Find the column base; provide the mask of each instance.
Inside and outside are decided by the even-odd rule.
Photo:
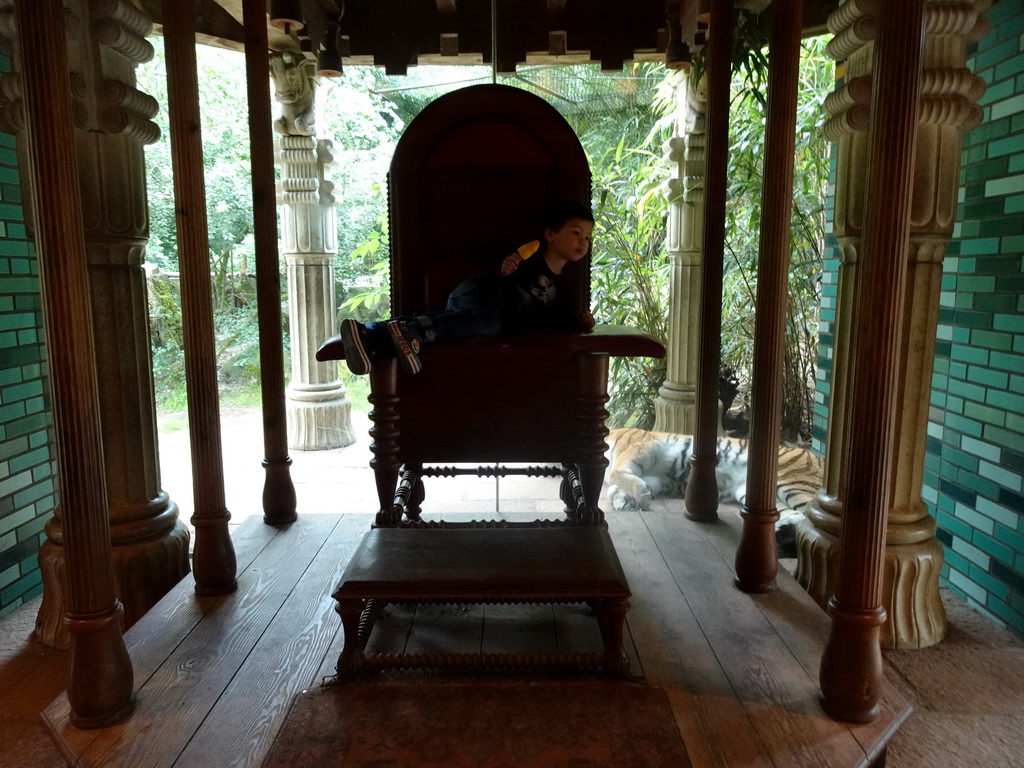
[[[344,388],[313,392],[289,389],[287,401],[288,445],[290,450],[310,451],[327,450],[349,446],[356,442],[356,437],[351,421],[351,403],[346,399]]]
[[[114,575],[114,595],[124,607],[124,624],[122,631],[130,627],[189,572],[189,530],[183,522],[177,521],[172,529],[159,538],[113,546],[111,551]],[[48,539],[40,549],[38,557],[43,583],[43,596],[32,637],[45,645],[66,650],[71,642],[66,621],[66,568],[64,547]]]
[[[696,417],[695,393],[692,388],[688,389],[678,390],[666,385],[661,388],[654,402],[655,408],[655,418],[654,431],[692,435],[695,429]]]
[[[941,544],[934,537],[912,544],[886,545],[882,570],[882,604],[888,616],[880,629],[880,647],[887,649],[912,649],[928,647],[942,641],[947,631],[946,613],[939,593],[939,574],[944,558]],[[796,577],[798,582],[822,608],[826,608],[838,584],[839,538],[816,527],[810,520],[802,520],[797,529],[798,559]]]

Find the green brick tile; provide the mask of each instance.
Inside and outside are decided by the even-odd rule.
[[[998,530],[999,525],[1005,526],[1012,531],[1016,528],[1018,517],[1017,513],[985,497],[982,497],[977,500],[977,511],[996,522]],[[1018,536],[1024,544],[1024,537],[1020,537],[1014,532],[1014,536]],[[1024,548],[1020,550],[1024,553]]]
[[[969,596],[984,604],[987,596],[984,590],[965,575],[961,571],[951,568],[949,575],[950,583],[955,585]],[[953,554],[948,552],[947,556]],[[954,543],[959,540],[955,539]]]
[[[1016,530],[1014,526],[1005,526],[997,523],[994,532],[994,538],[1010,547],[1018,552],[1024,552],[1024,536]]]
[[[1008,158],[1007,169],[1008,173],[1014,174],[1024,170],[1024,155],[1016,155]],[[1012,198],[1006,198],[1006,204],[1009,205]],[[1007,213],[1011,212],[1008,208]]]
[[[36,484],[14,495],[14,502],[16,506],[23,506],[28,504],[54,492],[54,485],[52,479]]]
[[[979,461],[978,457],[970,455],[946,443],[942,451],[942,459],[953,465],[967,470],[972,473],[978,471]]]
[[[11,458],[9,464],[11,471],[18,472],[28,469],[38,464],[50,461],[50,451],[44,447]]]
[[[972,544],[963,540],[964,539],[953,539],[952,548],[953,552],[966,558],[975,564],[987,570],[991,565],[992,559],[987,553],[983,552]]]
[[[997,254],[1000,250],[998,237],[988,237],[960,241],[960,253],[963,255],[986,255]],[[966,272],[973,272],[973,270],[965,270],[966,260],[961,260],[961,267],[959,271],[962,275]]]
[[[1003,22],[1016,18],[1020,13],[1020,6],[1009,0],[1001,0],[1003,1],[993,3],[986,13],[987,18],[991,24],[992,30],[984,40],[991,44],[999,39],[992,34],[1000,28]]]
[[[977,438],[982,435],[982,425],[978,421],[964,417],[954,413],[946,413],[944,421],[946,426],[963,434]]]
[[[962,176],[964,185],[969,186],[971,182],[984,181],[1007,175],[1008,171],[1008,160],[1005,156],[1008,152],[1000,153],[1004,156],[993,156],[991,149],[993,145],[998,146],[1007,142],[1013,142],[1016,137],[1011,136],[997,141],[989,142],[988,154],[992,159],[966,167]],[[982,221],[982,234],[989,234],[986,230],[987,221]]]
[[[1020,334],[1024,334],[1024,314],[1007,314],[997,313],[993,315],[993,329],[999,331],[1005,331]]]
[[[1016,373],[1024,373],[1024,356],[1017,354],[1012,354],[994,351],[989,354],[989,363],[992,367]]]
[[[1024,354],[1024,336],[1016,336],[1014,340],[1013,351],[1019,354]],[[1021,311],[1024,312],[1024,296],[1021,296]]]
[[[983,386],[996,388],[1004,390],[1008,389],[1009,381],[1009,375],[1001,371],[998,371],[983,367],[971,366],[968,370],[966,377],[961,377],[973,383],[979,384]]]
[[[992,198],[1003,195],[1015,194],[1024,192],[1024,174],[1018,174],[988,181],[985,186],[985,193],[986,197]],[[970,210],[975,211],[994,212],[994,207],[987,206],[983,207],[979,203]]]
[[[1001,410],[971,401],[962,403],[962,413],[966,416],[974,420],[984,423],[986,426],[993,425],[1000,427],[1004,426],[1006,422],[1005,412]]]
[[[980,257],[976,259],[976,273],[1001,278],[1005,276],[1016,276],[1019,271],[1019,261],[1016,255],[1019,251],[1014,248],[1008,248],[1006,243],[1018,241],[1018,236],[1003,238],[1002,251],[999,255]],[[996,287],[997,291],[1001,286],[1001,282],[997,280]]]
[[[993,534],[995,525],[994,521],[980,514],[966,505],[961,503],[957,503],[954,512],[955,519],[962,521],[972,531],[971,535],[958,537],[971,542],[974,531],[981,531],[989,535]]]
[[[1007,98],[1012,96],[1014,92],[1014,85],[1012,80],[1000,82],[994,82],[987,87],[985,93],[979,98],[977,103],[982,106],[990,106]]]
[[[1006,414],[1005,426],[1011,431],[1020,433],[1024,433],[1024,415],[1020,414]]]
[[[967,375],[968,367],[963,363],[952,361],[947,361],[947,369],[950,376],[962,380],[967,380]]]
[[[1014,188],[1018,182],[998,184],[990,191],[986,183],[985,199],[976,199],[965,202],[960,215],[964,217],[980,219],[1001,215],[1006,205],[996,197],[1003,195],[1016,194],[1024,191],[1024,181],[1019,184],[1019,188]],[[1024,180],[1024,175],[1010,177],[1012,178]]]
[[[1013,432],[987,423],[983,431],[983,438],[992,442],[1019,452],[1024,452],[1024,433],[1018,432]]]
[[[979,495],[990,498],[996,498],[999,492],[999,485],[991,480],[966,471],[960,471],[958,477],[958,481],[962,487],[974,492]]]
[[[987,591],[989,602],[994,597],[1001,600],[1007,599],[1011,592],[1010,587],[976,566],[972,565],[969,569],[969,576]]]
[[[946,512],[940,511],[936,513],[936,522],[938,526],[946,530],[956,537],[967,540],[970,540],[973,534],[973,529],[966,521]]]
[[[1011,135],[1011,136],[988,143],[988,158],[994,158],[1024,152],[1024,136],[1020,135]],[[984,167],[986,163],[978,163],[973,167]],[[995,175],[1001,171],[993,169],[996,171],[989,175]]]
[[[960,442],[961,450],[985,460],[998,463],[1001,458],[1001,448],[965,435]]]
[[[971,347],[960,344],[953,344],[949,350],[949,358],[954,361],[961,362],[975,366],[985,366],[989,365],[989,359],[994,352],[978,347]]]
[[[1022,477],[1018,474],[986,461],[981,461],[979,467],[979,474],[983,477],[1011,490],[1018,492],[1022,491]]]
[[[974,309],[984,312],[1016,312],[1017,306],[1017,296],[1013,296],[1009,294],[988,293],[974,294]]]
[[[991,315],[987,313],[957,309],[953,314],[953,321],[955,325],[971,328],[991,329],[992,325],[992,320]]]
[[[991,120],[998,121],[1005,117],[1024,111],[1024,94],[1019,94],[1000,102],[992,104],[991,111]]]
[[[1009,625],[1018,633],[1024,633],[1024,614],[1020,613],[1003,603],[994,600],[990,606],[993,613],[999,618],[1003,620]]]
[[[17,205],[6,203],[0,203],[0,218],[9,221],[23,221],[24,217],[23,209],[21,205]]]
[[[971,339],[973,344],[979,347],[983,347],[989,350],[1011,351],[1013,344],[1013,336],[1008,333],[1002,333],[980,329],[972,330]]]
[[[11,403],[17,400],[21,400],[42,394],[43,389],[41,380],[36,379],[16,385],[5,388],[0,393],[0,402]]]
[[[965,414],[965,401],[961,398],[948,394],[947,399],[946,407],[949,412],[955,414]],[[975,417],[971,414],[966,414],[972,416],[973,419]],[[1000,421],[1001,425],[1004,422]]]
[[[994,390],[989,390],[985,401],[990,405],[1005,410],[1018,413],[1024,413],[1024,395]]]

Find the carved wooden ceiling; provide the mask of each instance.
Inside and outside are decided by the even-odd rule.
[[[497,70],[511,73],[518,64],[600,62],[604,69],[619,70],[626,61],[661,61],[671,40],[677,39],[694,51],[703,45],[703,25],[698,19],[708,0],[267,0],[271,49],[299,51],[312,58],[329,45],[333,30],[337,29],[338,50],[345,63],[382,65],[390,74],[402,74],[417,64],[492,64],[491,49],[496,50]],[[242,0],[197,0],[197,38],[203,43],[237,49],[243,48]],[[823,32],[826,16],[839,0],[805,0],[804,27],[808,34]],[[135,0],[156,22],[159,30],[162,0]],[[769,0],[737,0],[737,6],[771,9]],[[280,23],[284,18],[296,18],[301,27]]]

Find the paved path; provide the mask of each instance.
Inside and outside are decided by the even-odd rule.
[[[291,451],[291,477],[296,490],[297,510],[300,515],[339,512],[376,512],[378,507],[370,460],[369,420],[366,414],[354,411],[351,417],[358,441],[349,447],[322,451]],[[494,478],[459,477],[428,479],[424,513],[437,512],[479,514],[481,518],[493,519],[505,512],[535,511],[539,516],[561,518],[563,506],[558,496],[559,478]],[[255,408],[223,410],[221,420],[226,505],[232,516],[231,525],[235,526],[251,515],[263,513],[261,500],[265,476],[261,412]],[[192,472],[188,429],[181,429],[159,435],[162,486],[179,506],[181,519],[187,522],[193,513]]]

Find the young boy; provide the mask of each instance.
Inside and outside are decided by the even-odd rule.
[[[445,311],[399,318],[363,325],[352,319],[342,321],[341,334],[348,368],[357,375],[368,374],[374,354],[392,349],[403,369],[411,375],[423,368],[418,354],[423,342],[495,335],[501,331],[514,330],[592,328],[595,321],[589,312],[573,318],[564,266],[583,259],[589,252],[594,219],[589,207],[573,201],[558,201],[545,207],[543,238],[538,251],[526,259],[516,251],[501,262],[500,274],[477,275],[462,282],[449,295]]]

